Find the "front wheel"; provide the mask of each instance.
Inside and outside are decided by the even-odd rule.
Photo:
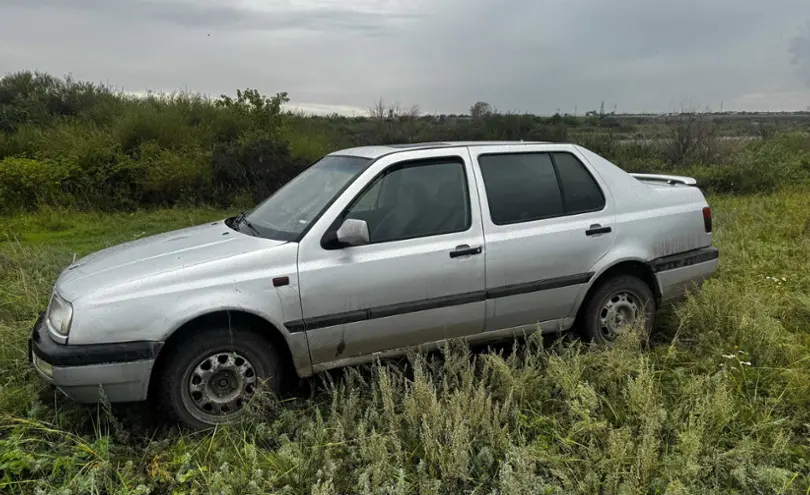
[[[270,341],[254,331],[241,328],[221,329],[214,328],[199,331],[176,346],[166,358],[165,364],[156,378],[159,382],[159,398],[164,409],[180,422],[193,428],[200,429],[234,421],[243,415],[247,404],[262,382],[266,382],[272,391],[278,391],[281,383],[282,364]]]
[[[656,301],[649,287],[643,280],[631,275],[621,275],[612,278],[601,284],[588,300],[582,314],[581,329],[584,337],[594,342],[605,345],[610,345],[621,335],[636,327],[647,335],[651,332],[656,310]]]

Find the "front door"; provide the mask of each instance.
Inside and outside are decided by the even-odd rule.
[[[302,240],[299,249],[299,282],[304,328],[307,334],[313,364],[316,370],[327,368],[341,361],[384,351],[478,333],[483,329],[485,305],[483,234],[477,191],[469,153],[465,147],[442,150],[442,157],[435,157],[436,151],[412,151],[399,153],[379,159],[353,183]],[[330,249],[321,242],[325,235],[336,228],[347,218],[363,219],[368,223],[370,242],[366,245]]]

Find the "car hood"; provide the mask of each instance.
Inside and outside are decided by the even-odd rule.
[[[70,302],[87,293],[167,272],[275,246],[281,245],[286,242],[254,237],[234,231],[221,221],[182,229],[127,242],[95,252],[74,262],[63,271],[56,283],[56,291]]]

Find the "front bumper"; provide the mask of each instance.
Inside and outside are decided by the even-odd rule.
[[[44,316],[40,315],[29,339],[29,361],[40,376],[77,402],[93,403],[99,401],[103,394],[108,402],[122,402],[141,401],[147,398],[150,375],[156,358],[163,344],[159,342],[133,342],[109,344],[79,345],[66,345],[58,344],[49,337],[47,327],[44,323]]]

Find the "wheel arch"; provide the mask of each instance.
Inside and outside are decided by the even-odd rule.
[[[294,358],[292,346],[286,335],[272,323],[259,315],[243,310],[224,309],[198,315],[184,322],[169,334],[155,361],[150,374],[149,387],[150,396],[155,388],[156,377],[164,366],[167,359],[175,348],[192,335],[196,331],[203,328],[219,327],[226,328],[232,325],[237,325],[252,329],[269,339],[272,344],[277,350],[285,369],[292,371],[296,377],[306,376],[306,370],[310,365],[308,347],[306,347],[307,363],[302,363]],[[303,368],[304,373],[302,373],[302,364],[307,364]]]
[[[589,300],[602,284],[615,277],[621,275],[632,275],[637,277],[646,283],[652,292],[655,299],[656,305],[660,305],[662,297],[661,289],[656,276],[652,268],[647,262],[640,259],[635,258],[633,259],[623,259],[605,267],[594,276],[588,288],[582,296],[578,300],[574,311],[575,317],[575,324],[580,321],[581,315]]]

